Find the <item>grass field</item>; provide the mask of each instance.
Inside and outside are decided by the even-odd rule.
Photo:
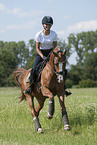
[[[85,89],[71,89],[71,90],[73,94],[65,99],[65,101],[69,118],[70,123],[71,131],[64,131],[59,103],[57,97],[55,97],[55,112],[54,116],[52,120],[48,120],[47,118],[48,106],[48,98],[46,101],[44,107],[40,113],[40,122],[42,126],[44,133],[42,134],[38,134],[35,132],[34,125],[31,115],[29,106],[28,105],[27,101],[21,102],[20,104],[18,99],[17,98],[20,94],[20,89],[18,88],[0,88],[0,145],[97,145],[97,117],[96,119],[97,111],[97,88]]]

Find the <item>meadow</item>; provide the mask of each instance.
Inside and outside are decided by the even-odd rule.
[[[47,99],[41,112],[39,117],[42,128],[44,132],[43,134],[36,134],[33,121],[27,101],[23,101],[22,103],[19,103],[19,99],[16,98],[21,94],[20,88],[0,88],[0,145],[97,145],[97,92],[97,88],[95,88],[71,89],[72,93],[72,95],[68,97],[66,97],[65,101],[69,118],[71,130],[69,131],[64,131],[61,114],[59,102],[57,96],[55,96],[55,111],[54,116],[52,120],[48,120],[47,118],[48,106],[48,99]]]

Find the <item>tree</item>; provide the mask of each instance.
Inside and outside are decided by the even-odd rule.
[[[96,81],[97,81],[97,52],[95,53],[88,54],[85,60],[84,65],[84,75],[85,79],[90,79]]]
[[[86,58],[87,54],[92,53],[96,50],[94,49],[97,49],[97,29],[94,33],[94,31],[84,32],[76,34],[70,34],[68,38],[68,41],[71,48],[74,48],[77,54],[77,62],[80,64],[78,65],[83,65]]]
[[[2,41],[0,41],[0,48],[1,50],[4,46],[4,42]]]
[[[25,64],[27,61],[29,57],[29,49],[26,45],[24,41],[19,41],[17,44],[16,51],[16,55],[18,62],[19,65],[21,66],[25,66]]]
[[[29,58],[26,64],[26,67],[27,69],[32,68],[33,64],[34,63],[37,52],[36,49],[36,44],[34,40],[35,39],[31,39],[30,41],[29,39],[28,48],[30,49],[30,53]]]
[[[13,71],[16,66],[17,66],[17,62],[15,58],[15,55],[12,51],[5,48],[3,49],[1,49],[0,52],[0,86],[3,86],[7,84],[7,79]]]
[[[29,48],[26,46],[24,41],[19,41],[18,43],[14,42],[6,42],[0,41],[0,85],[3,86],[7,84],[8,84],[7,79],[10,78],[8,79],[12,78],[11,79],[13,78],[9,76],[13,73],[13,70],[16,69],[16,67],[21,66],[25,66],[25,64],[27,61],[29,57]]]
[[[83,70],[80,66],[79,68],[79,65],[71,65],[70,71],[68,72],[67,79],[71,80],[73,83],[71,84],[75,85],[78,85],[79,82],[82,78]]]

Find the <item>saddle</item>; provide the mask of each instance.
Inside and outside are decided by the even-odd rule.
[[[47,57],[47,59],[43,61],[38,64],[35,71],[36,77],[36,82],[40,82],[41,77],[41,73],[44,68],[49,60],[49,57]]]
[[[41,73],[44,68],[49,60],[49,57],[47,57],[47,59],[39,63],[37,67],[36,66],[35,74],[36,78],[34,79],[37,81],[35,81],[37,84],[39,90],[41,91],[41,82],[40,84],[41,77]]]
[[[49,58],[48,56],[46,60],[44,60],[38,64],[34,73],[34,80],[35,82],[33,83],[37,83],[39,90],[41,90],[41,86],[40,82],[41,78],[41,73],[44,68],[49,60],[50,56]],[[29,74],[28,74],[26,79],[26,83],[29,83],[30,81],[30,71]]]

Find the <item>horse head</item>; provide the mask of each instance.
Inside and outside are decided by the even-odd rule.
[[[65,70],[66,64],[66,51],[61,51],[59,47],[56,47],[53,52],[54,57],[53,60],[53,68],[57,76],[57,77],[59,84],[62,80],[63,82]]]

